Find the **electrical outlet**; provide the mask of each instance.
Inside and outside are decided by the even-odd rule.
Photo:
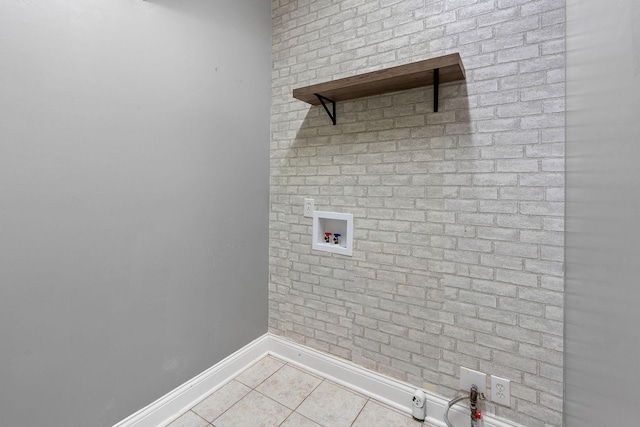
[[[479,393],[486,393],[486,374],[460,366],[460,389],[469,392],[472,385],[476,385],[476,387]]]
[[[491,378],[491,398],[492,402],[505,406],[510,407],[510,381],[506,379],[492,375]]]
[[[314,199],[309,199],[305,198],[304,201],[304,209],[303,216],[308,217],[313,217],[314,207]]]

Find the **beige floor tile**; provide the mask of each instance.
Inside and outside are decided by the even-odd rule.
[[[233,380],[212,394],[192,409],[192,411],[210,422],[217,418],[251,391],[251,389],[238,381]]]
[[[403,414],[391,408],[385,406],[375,401],[369,400],[360,413],[351,427],[385,427],[389,426],[398,427],[422,427],[422,422],[414,420],[410,415]]]
[[[278,426],[291,414],[291,410],[256,391],[252,391],[214,421],[213,426],[218,427],[274,427]]]
[[[247,369],[235,378],[237,380],[253,389],[279,369],[284,365],[284,363],[272,357],[267,356],[256,363]]]
[[[280,427],[322,427],[322,426],[295,412],[294,411]]]
[[[303,401],[322,381],[322,379],[288,365],[285,365],[259,385],[256,390],[284,405],[291,409],[297,408]]]
[[[194,413],[190,411],[188,411],[170,424],[166,427],[205,427],[209,426],[209,423]]]
[[[360,395],[345,389],[330,382],[325,380],[320,384],[302,404],[295,410],[302,415],[324,426],[337,427],[348,427],[356,418],[360,411],[366,403],[366,399]]]

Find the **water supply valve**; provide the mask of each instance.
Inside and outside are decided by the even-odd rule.
[[[471,388],[469,393],[470,407],[471,427],[483,427],[482,414],[482,410],[478,406],[483,399],[484,401],[484,394],[478,392],[477,386],[474,384]]]
[[[482,411],[480,410],[478,410],[475,415],[475,427],[484,427],[484,425],[482,417]]]

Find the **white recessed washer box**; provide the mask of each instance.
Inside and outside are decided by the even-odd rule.
[[[336,253],[344,255],[352,256],[353,242],[353,214],[329,212],[313,211],[313,225],[312,248],[317,250]],[[337,236],[339,242],[336,244],[334,240]],[[329,237],[329,242],[324,241],[326,237]],[[325,235],[330,232],[330,236]]]

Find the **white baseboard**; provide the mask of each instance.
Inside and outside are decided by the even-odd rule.
[[[411,399],[416,388],[400,381],[385,376],[336,357],[290,341],[282,337],[267,333],[156,401],[112,427],[156,427],[163,426],[219,388],[256,361],[269,354],[372,398],[408,414],[411,414]],[[436,427],[446,427],[443,418],[449,400],[427,391],[427,423]],[[463,406],[454,406],[449,414],[449,419],[456,426],[468,426],[470,416]],[[484,427],[521,427],[515,424],[484,414]]]
[[[411,413],[410,404],[415,388],[406,384],[327,354],[298,344],[275,335],[270,335],[269,353],[277,357],[353,390],[370,397],[404,412]]]
[[[156,401],[113,426],[114,427],[153,427],[164,426],[192,407],[201,400],[225,384],[255,362],[268,354],[271,339],[269,335],[265,334],[180,386],[170,392]]]
[[[269,354],[301,367],[309,371],[374,399],[406,413],[411,414],[411,400],[416,387],[383,375],[328,354],[309,348],[269,333]],[[449,400],[425,390],[427,396],[427,423],[437,427],[446,427],[444,420],[444,413]],[[449,411],[449,420],[456,426],[469,426],[469,414],[462,405],[456,405]],[[486,414],[483,416],[485,427],[520,427],[516,424],[509,423]]]

